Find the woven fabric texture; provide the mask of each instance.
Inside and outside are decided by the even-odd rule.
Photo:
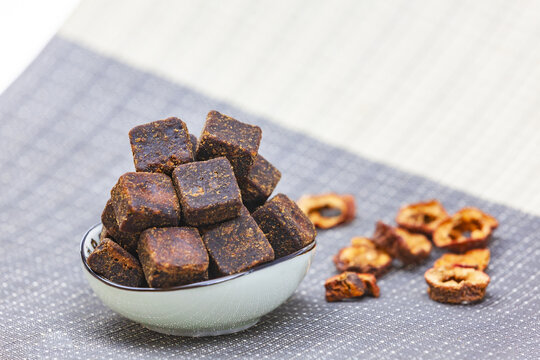
[[[189,89],[118,63],[60,38],[55,38],[31,66],[0,98],[0,182],[2,190],[0,207],[0,358],[18,359],[37,358],[111,358],[116,359],[189,358],[374,358],[537,358],[539,350],[539,293],[540,218],[503,206],[487,202],[429,181],[356,156],[204,96]],[[134,125],[170,116],[178,116],[187,122],[192,132],[199,134],[209,109],[216,109],[246,122],[258,124],[263,130],[261,153],[282,171],[283,177],[277,190],[296,198],[305,193],[332,191],[355,194],[358,217],[349,225],[319,233],[316,258],[309,273],[293,297],[285,304],[267,316],[256,326],[242,333],[212,338],[179,338],[155,333],[117,315],[102,305],[83,278],[78,250],[81,237],[89,226],[97,222],[110,190],[119,175],[133,169],[127,132]],[[429,198],[439,198],[451,212],[468,205],[477,206],[497,217],[501,224],[490,244],[492,259],[488,272],[492,279],[485,300],[479,304],[452,306],[433,302],[427,297],[423,273],[440,253],[435,251],[427,264],[415,268],[395,269],[380,280],[381,296],[347,303],[325,303],[322,282],[336,272],[330,258],[354,236],[371,235],[376,220],[392,221],[398,208],[403,204]]]

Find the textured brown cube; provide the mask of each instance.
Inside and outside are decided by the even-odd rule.
[[[102,241],[107,238],[108,238],[114,241],[110,233],[105,226],[102,226],[102,231],[101,229],[99,240]]]
[[[193,151],[189,133],[186,124],[181,120],[174,117],[163,120],[156,121],[138,126],[130,130],[129,135],[136,171],[145,172],[158,172],[170,175],[174,168],[181,164],[193,161]]]
[[[208,272],[209,260],[207,252],[197,229],[188,227],[172,227],[168,228],[150,228],[141,233],[138,249],[139,258],[143,268],[146,279],[150,287],[159,288],[169,287],[203,281],[208,279]]]
[[[258,265],[274,260],[274,252],[268,241],[251,216],[246,208],[242,206],[242,211],[240,216],[236,218],[222,223],[202,229],[203,239],[211,259],[212,265],[217,275],[221,276],[228,275],[248,270]]]
[[[145,282],[144,275],[139,261],[132,255],[119,245],[110,239],[104,238],[101,242],[87,258],[87,263],[94,272],[117,284],[134,287],[145,287]]]
[[[117,224],[116,217],[112,200],[110,198],[107,202],[106,206],[102,213],[101,220],[103,225],[102,234],[102,239],[107,237],[113,240],[131,253],[136,253],[137,245],[140,233],[129,233],[120,231]]]
[[[316,234],[315,227],[309,219],[296,204],[284,194],[278,194],[265,204],[257,209],[252,215],[272,246],[277,258],[290,254],[306,246],[314,241]]]
[[[248,176],[239,183],[240,188],[244,205],[251,211],[264,204],[274,190],[281,177],[280,171],[276,168],[263,157],[258,154],[249,172]]]
[[[206,123],[202,133],[199,139],[196,155],[198,161],[224,156],[229,160],[238,179],[242,179],[248,176],[251,167],[257,155],[262,133],[259,127],[243,123],[231,117],[221,114],[216,111],[210,111],[207,116]]]
[[[195,162],[195,157],[197,146],[198,141],[196,136],[192,134],[190,134],[190,142],[192,147],[193,159]]]
[[[169,176],[160,173],[130,172],[121,176],[111,192],[111,196],[117,223],[120,231],[131,233],[138,233],[150,227],[155,227],[178,226],[180,219],[180,209],[174,186]]]
[[[195,162],[178,166],[173,173],[173,179],[181,206],[183,216],[185,223],[194,226],[206,225],[216,223],[233,218],[239,215],[242,205],[241,195],[231,166],[226,158],[222,157],[206,161]]]

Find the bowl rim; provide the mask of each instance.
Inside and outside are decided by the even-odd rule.
[[[80,247],[81,261],[82,259],[83,266],[90,275],[107,285],[121,290],[141,292],[166,292],[191,289],[215,285],[241,277],[267,268],[292,259],[310,252],[316,248],[316,238],[309,244],[293,253],[267,263],[262,264],[246,271],[226,276],[185,285],[181,285],[168,288],[149,288],[133,287],[117,284],[99,275],[92,270],[87,263],[84,251],[84,245],[89,234],[98,226],[102,226],[101,221],[88,229],[83,236]]]

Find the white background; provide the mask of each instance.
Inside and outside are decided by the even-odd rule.
[[[58,30],[79,2],[78,0],[52,0],[48,1],[38,0],[0,0],[0,46],[2,54],[0,58],[0,94],[16,78],[37,55],[50,39]]]

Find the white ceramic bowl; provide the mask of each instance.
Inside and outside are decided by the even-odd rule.
[[[245,272],[197,283],[164,289],[152,288],[140,288],[118,285],[94,273],[86,263],[86,258],[99,243],[99,236],[102,228],[102,224],[96,224],[84,235],[81,245],[81,254],[83,271],[91,287],[105,305],[121,315],[157,332],[173,335],[186,336],[209,336],[233,333],[244,330],[256,324],[261,317],[270,312],[286,301],[291,296],[306,274],[312,261],[316,246],[315,242],[294,253]]]

